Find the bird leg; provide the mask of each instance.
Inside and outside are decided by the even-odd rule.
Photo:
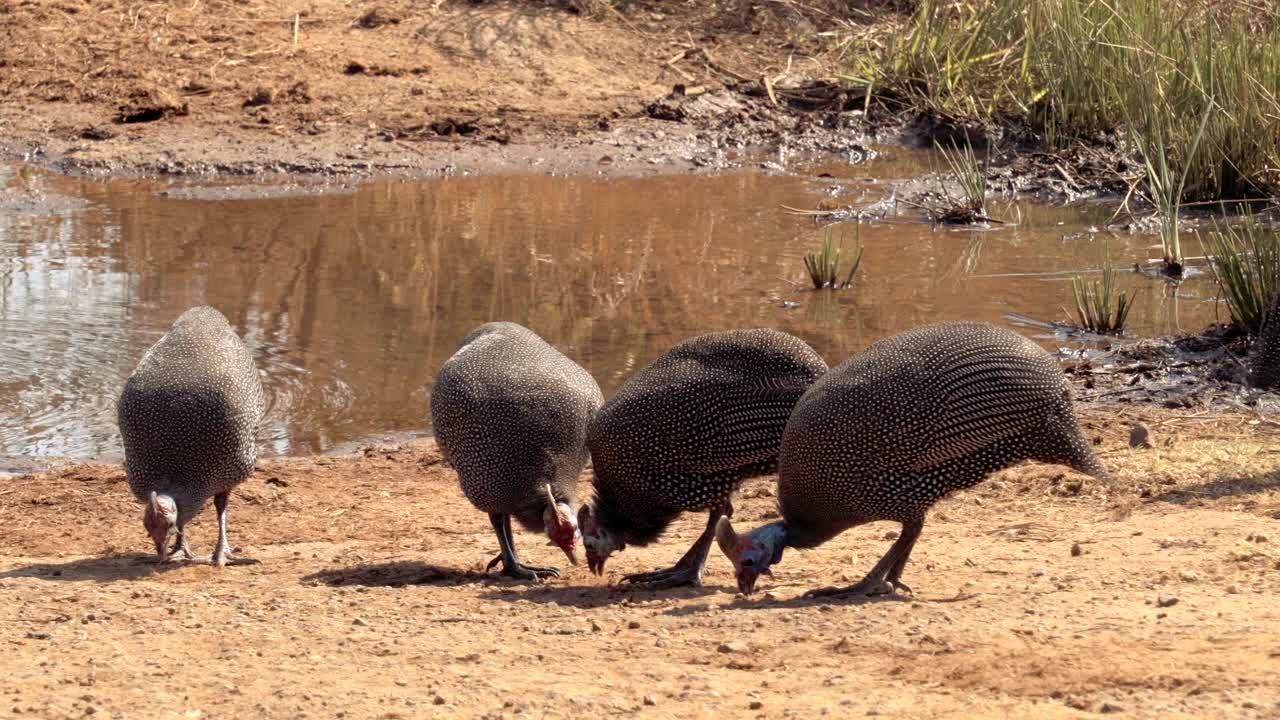
[[[210,561],[220,567],[227,565],[240,565],[255,564],[259,561],[250,558],[232,557],[232,548],[229,543],[227,529],[227,512],[229,501],[229,493],[225,492],[215,495],[214,500],[215,506],[218,516],[219,533],[217,542]]]
[[[733,510],[731,503],[726,503],[711,510],[706,528],[699,538],[673,567],[642,573],[625,575],[623,581],[647,585],[654,589],[661,589],[684,586],[700,587],[710,546],[714,539],[718,520],[721,515],[732,516]]]
[[[175,542],[169,553],[169,561],[175,561],[175,558],[179,557],[184,560],[193,560],[195,556],[190,549],[184,529],[180,527],[177,531]]]
[[[503,568],[500,574],[507,577],[528,580],[537,580],[543,577],[559,577],[560,573],[556,567],[527,565],[520,563],[514,542],[509,515],[492,512],[489,516],[498,538],[500,546],[500,552],[498,556],[491,560],[486,568],[486,573],[501,561]]]
[[[843,588],[831,587],[812,590],[805,593],[806,598],[865,596],[885,595],[892,594],[898,590],[912,592],[908,586],[901,582],[900,577],[914,545],[922,531],[924,518],[920,517],[903,522],[901,534],[888,551],[866,576],[856,584]]]

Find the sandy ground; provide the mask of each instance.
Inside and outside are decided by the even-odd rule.
[[[936,507],[905,575],[915,597],[821,603],[799,597],[808,588],[857,580],[888,546],[889,524],[861,527],[816,550],[791,553],[751,599],[735,595],[730,564],[714,552],[704,588],[654,592],[617,585],[619,574],[670,564],[696,535],[703,519],[686,516],[656,545],[615,555],[603,580],[576,566],[558,580],[530,586],[485,576],[481,570],[497,546],[486,519],[467,504],[432,441],[366,448],[354,456],[267,460],[233,497],[232,539],[262,564],[220,570],[202,565],[154,566],[120,467],[90,464],[0,481],[0,622],[7,651],[0,659],[0,715],[16,717],[347,717],[1028,717],[1275,717],[1280,711],[1280,479],[1275,426],[1247,418],[1094,407],[1086,409],[1087,424],[1115,478],[1109,485],[1043,465],[1015,468]],[[750,527],[772,514],[772,478],[745,486],[737,523]],[[536,536],[520,533],[521,552],[537,563],[564,560]],[[1149,426],[1155,449],[1130,450],[1125,439],[1133,421]],[[195,549],[209,551],[215,528],[208,511],[192,529]]]

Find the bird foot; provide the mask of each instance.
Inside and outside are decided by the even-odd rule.
[[[512,565],[504,566],[499,575],[508,578],[536,581],[548,577],[560,578],[560,572],[558,568],[547,566],[525,565],[521,563],[516,563]]]
[[[489,562],[484,571],[488,574],[498,563],[503,563],[503,568],[499,575],[503,577],[535,581],[545,577],[561,577],[558,567],[527,565],[517,562],[509,566],[504,560],[501,553]]]
[[[809,598],[869,597],[893,594],[898,586],[910,592],[909,588],[899,582],[893,583],[886,580],[875,580],[866,578],[856,584],[846,587],[830,587],[811,590],[805,593],[803,597]]]
[[[169,562],[189,561],[195,559],[195,556],[190,549],[185,539],[175,543],[170,550],[167,560]]]
[[[233,555],[231,547],[225,546],[221,546],[215,550],[208,562],[219,567],[229,566],[238,566],[260,564],[258,560],[246,557]]]
[[[697,587],[702,585],[702,573],[701,568],[682,567],[678,566],[649,572],[632,574],[623,577],[623,582],[645,585],[652,589],[664,589],[678,587]]]

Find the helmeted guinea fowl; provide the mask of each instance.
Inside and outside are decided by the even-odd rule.
[[[499,540],[500,552],[488,566],[501,562],[505,576],[527,579],[560,575],[556,568],[521,564],[513,541],[511,517],[531,531],[546,533],[576,565],[575,548],[578,532],[572,508],[576,501],[576,482],[588,456],[585,441],[588,423],[604,399],[592,375],[526,328],[511,322],[492,322],[473,330],[438,372],[429,401],[435,438],[446,459],[456,470],[464,493],[477,509],[487,513]]]
[[[1262,329],[1255,341],[1249,358],[1248,379],[1250,386],[1260,389],[1270,389],[1280,385],[1280,286],[1269,304]]]
[[[902,523],[902,534],[863,580],[848,588],[828,588],[809,595],[880,594],[906,588],[900,577],[931,505],[952,491],[971,487],[995,471],[1025,460],[1062,464],[1101,479],[1107,476],[1078,428],[1064,375],[1053,358],[1030,340],[983,322],[948,322],[919,328],[880,340],[820,378],[799,401],[785,429],[779,460],[778,499],[782,520],[736,535],[728,518],[719,519],[716,541],[733,562],[740,591],[752,593],[757,576],[781,560],[784,548],[814,548],[853,526],[882,520]]]
[[[733,512],[729,496],[744,479],[773,471],[783,429],[796,401],[827,368],[824,362],[803,340],[769,328],[708,333],[683,341],[631,378],[599,412],[588,435],[594,471],[595,504],[581,508],[579,518],[591,570],[600,575],[609,554],[631,544],[644,546],[655,540],[681,511],[706,511],[710,513],[705,532],[672,568],[625,576],[625,580],[665,587],[700,583],[717,518]]]
[[[201,512],[209,498],[213,497],[220,527],[212,561],[220,566],[232,561],[253,562],[247,559],[233,559],[227,535],[227,510],[230,492],[252,473],[256,459],[255,435],[265,408],[263,389],[251,353],[219,311],[205,305],[188,310],[176,320],[171,329],[147,351],[126,383],[118,404],[118,422],[125,450],[125,467],[131,491],[145,504],[144,522],[162,562],[176,552],[188,560],[192,558],[185,531],[186,524]],[[175,544],[169,548],[167,539],[176,533]]]

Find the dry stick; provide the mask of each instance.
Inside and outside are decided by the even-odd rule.
[[[761,78],[770,101],[775,106],[779,105],[778,101],[773,89],[773,82],[767,75]]]
[[[1136,189],[1141,178],[1133,178],[1129,185],[1120,205],[1108,221],[1107,225],[1112,224],[1122,211],[1132,215],[1132,211],[1128,207],[1129,200]]]
[[[1061,163],[1055,162],[1055,167],[1068,184],[1069,184],[1079,190],[1079,185],[1070,175]]]
[[[669,62],[665,65],[680,76],[687,82],[695,82],[695,76],[689,74],[678,68],[675,64]]]
[[[300,13],[295,13],[293,25],[293,47],[295,50],[298,48],[299,40]]]

